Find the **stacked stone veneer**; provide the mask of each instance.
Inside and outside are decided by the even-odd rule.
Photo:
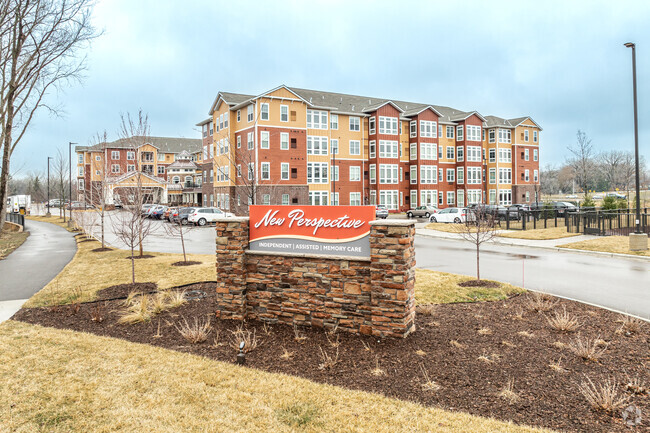
[[[217,315],[222,318],[242,319],[249,318],[270,322],[332,328],[338,325],[338,329],[369,335],[404,337],[414,330],[415,309],[414,288],[415,278],[414,223],[407,221],[372,221],[370,236],[371,256],[368,260],[352,257],[260,252],[248,250],[249,238],[249,218],[231,218],[217,221]]]

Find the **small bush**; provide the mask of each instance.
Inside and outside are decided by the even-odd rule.
[[[596,205],[595,201],[592,198],[589,194],[586,194],[584,199],[580,204],[581,207],[595,207]]]
[[[573,332],[577,330],[580,326],[580,322],[574,317],[567,313],[564,306],[562,314],[556,311],[553,317],[546,317],[547,321],[550,327],[558,331],[563,332]]]
[[[519,395],[514,391],[514,379],[510,379],[499,393],[498,396],[506,400],[511,404],[517,403],[520,399]]]
[[[240,343],[244,341],[244,346],[242,350],[245,354],[251,352],[258,346],[258,342],[255,329],[253,332],[244,329],[243,325],[242,323],[235,331],[231,331],[232,334],[230,342],[230,346],[237,351],[241,350],[240,349]]]
[[[553,297],[549,295],[540,293],[533,293],[529,298],[527,303],[528,309],[538,312],[545,312],[550,310],[556,305],[558,301]]]
[[[193,325],[189,324],[185,318],[183,318],[183,323],[178,324],[174,324],[174,326],[181,335],[190,343],[195,344],[206,341],[209,334],[212,328],[209,317],[205,320],[200,321],[195,316]]]
[[[331,356],[326,352],[319,346],[320,351],[321,355],[321,361],[322,361],[319,365],[319,369],[323,370],[328,369],[332,369],[339,361],[339,351],[337,347],[335,355]]]
[[[629,336],[637,333],[640,331],[644,324],[642,320],[632,316],[626,315],[622,315],[621,321],[622,325],[618,330],[618,332]]]
[[[187,301],[185,298],[185,291],[167,291],[166,294],[166,301],[167,309],[172,309],[180,306],[186,303]]]
[[[623,408],[628,401],[628,396],[620,395],[617,383],[612,379],[608,379],[604,382],[596,385],[589,377],[585,375],[585,380],[581,382],[578,388],[583,396],[594,410],[602,411],[607,413],[612,414],[617,410]]]
[[[604,354],[605,350],[600,348],[596,342],[599,338],[594,340],[584,339],[578,336],[575,340],[569,343],[568,346],[569,350],[584,360],[597,361]]]

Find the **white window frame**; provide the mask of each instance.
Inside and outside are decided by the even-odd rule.
[[[289,122],[289,106],[287,105],[280,105],[280,121],[283,122]]]
[[[328,183],[328,178],[329,166],[327,162],[307,162],[307,184],[324,184]]]
[[[361,167],[359,166],[350,166],[349,171],[349,181],[354,182],[360,182],[361,180]]]
[[[361,192],[350,192],[349,195],[349,202],[350,206],[360,206],[361,204]]]
[[[111,151],[111,160],[119,160],[120,158],[120,152],[118,151]]]
[[[290,176],[289,174],[290,172],[290,164],[288,163],[281,163],[281,180],[289,180]]]
[[[374,135],[376,132],[376,120],[375,116],[373,116],[369,118],[369,133],[370,135]]]
[[[410,121],[410,138],[414,138],[417,137],[417,121],[413,120],[414,121]]]
[[[410,160],[417,160],[418,148],[417,143],[410,143]]]
[[[454,137],[454,128],[455,127],[447,125],[449,126],[446,126],[446,138],[449,139],[453,139]]]
[[[418,167],[415,165],[411,165],[410,168],[410,184],[417,184],[418,182],[418,178],[417,171]]]
[[[360,117],[353,116],[349,116],[349,130],[352,131],[360,131]]]
[[[420,120],[420,137],[429,138],[437,138],[437,122],[435,121]]]
[[[451,160],[455,160],[455,146],[446,146],[446,159]]]
[[[338,147],[339,140],[337,139],[331,139],[330,142],[330,146],[331,154],[334,155],[338,155],[339,153],[339,145]]]
[[[253,122],[254,118],[254,111],[253,104],[249,104],[247,108],[247,121],[248,123]]]
[[[307,109],[307,128],[311,129],[328,130],[328,112],[323,110],[315,110]]]
[[[466,136],[465,141],[482,141],[481,138],[481,128],[480,126],[472,125],[466,125],[467,132]]]
[[[455,192],[453,191],[448,191],[447,194],[447,198],[446,196],[447,203],[445,203],[449,206],[450,205],[454,205],[455,203]]]
[[[456,179],[456,183],[459,184],[464,184],[464,167],[457,167]]]
[[[269,131],[260,131],[260,139],[261,137],[260,144],[260,149],[269,149],[270,147],[270,135]]]
[[[399,158],[399,141],[383,140],[379,140],[379,158],[392,158],[394,159]]]
[[[429,143],[425,142],[420,144],[420,159],[433,160],[437,160],[438,148],[437,143]]]
[[[376,184],[376,164],[370,164],[369,167],[369,178],[370,184]]]
[[[458,125],[460,126],[457,126],[456,131],[457,140],[455,141],[464,141],[464,129],[462,125]]]
[[[392,135],[398,135],[398,119],[395,117],[379,116],[379,134]]]
[[[330,114],[330,129],[333,130],[338,130],[338,114]]]
[[[283,150],[289,150],[289,133],[281,132],[280,135],[281,140],[280,141],[280,149]]]
[[[360,141],[358,140],[349,140],[349,154],[354,156],[361,155],[361,150]]]
[[[399,184],[399,175],[398,164],[379,164],[379,184]]]

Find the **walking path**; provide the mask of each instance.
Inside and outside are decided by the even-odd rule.
[[[56,225],[44,222],[28,220],[26,225],[30,235],[25,242],[5,259],[0,261],[0,322],[9,319],[14,313],[20,309],[23,303],[47,284],[70,262],[76,251],[76,242],[71,233]]]

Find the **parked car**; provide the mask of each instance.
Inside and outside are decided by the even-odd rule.
[[[381,205],[377,205],[375,214],[377,219],[386,219],[389,213],[387,208],[385,206]]]
[[[188,222],[194,223],[195,225],[204,226],[209,223],[214,222],[219,218],[230,217],[234,217],[234,214],[227,212],[225,212],[220,209],[213,207],[209,207],[207,208],[194,208],[193,212],[189,213],[188,218]]]
[[[462,223],[466,222],[471,212],[466,208],[461,208],[454,207],[441,210],[434,214],[429,217],[429,222],[454,223]],[[471,215],[468,219],[472,220]]]
[[[438,209],[432,206],[419,206],[414,209],[412,209],[406,212],[407,217],[410,218],[417,217],[415,218],[422,217],[429,218],[433,214],[437,213]]]
[[[603,196],[601,195],[596,195],[592,196],[592,199],[597,200],[602,200],[603,198]],[[575,196],[567,196],[567,198],[578,198]]]
[[[178,210],[178,207],[167,207],[164,212],[162,217],[164,220],[171,221],[171,217],[173,213],[173,212]]]
[[[567,195],[566,198],[571,199],[577,199],[578,197],[577,195],[573,194],[571,195]],[[596,197],[597,196],[593,197],[596,198]],[[602,198],[601,196],[600,198]]]
[[[72,210],[78,209],[76,210],[83,209],[90,209],[94,207],[90,204],[85,203],[77,201],[73,201],[72,203],[65,206],[66,209],[74,209]]]
[[[167,208],[167,206],[161,205],[157,205],[153,207],[150,209],[149,218],[162,219],[164,213]]]
[[[614,197],[618,199],[625,199],[627,198],[625,194],[620,193],[616,192],[611,192],[606,194],[607,197]]]
[[[45,205],[48,207],[61,207],[61,205],[62,201],[59,199],[52,199]]]
[[[151,204],[143,204],[141,210],[141,214],[144,216],[146,216],[151,208],[155,205]]]
[[[182,208],[178,208],[172,215],[172,217],[171,222],[175,223],[179,223],[180,221],[180,224],[184,225],[188,224],[188,217],[190,213],[193,213],[196,208],[190,207],[186,207]]]
[[[558,214],[559,215],[563,215],[566,213],[571,213],[578,212],[578,208],[573,204],[568,202],[553,202],[553,205]]]

